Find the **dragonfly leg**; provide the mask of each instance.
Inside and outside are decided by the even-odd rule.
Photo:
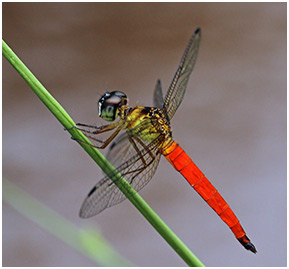
[[[101,144],[102,144],[105,142],[101,140],[96,138],[84,133],[84,135],[90,139],[91,139]],[[72,137],[72,139],[79,142],[83,142],[84,144],[88,144],[83,141],[76,139]],[[99,148],[100,148],[100,146],[94,145],[94,147]],[[90,145],[89,143],[88,145]]]
[[[84,133],[85,136],[91,139],[96,141],[102,145],[99,146],[93,145],[96,147],[100,149],[102,149],[106,148],[108,144],[110,144],[111,141],[115,138],[122,128],[122,126],[121,126],[115,130],[115,131],[107,140],[103,141],[100,140],[88,134],[86,134]]]
[[[104,149],[115,137],[120,131],[123,127],[121,124],[111,135],[109,138],[104,141],[100,140],[93,136],[91,136],[99,133],[91,132],[88,130],[77,128],[77,129],[83,132],[85,136],[99,143],[101,144],[99,145],[92,144],[94,145],[92,145],[87,143],[83,141],[82,141],[72,138],[73,139],[79,142],[90,146],[93,147],[100,149]],[[102,132],[98,132],[100,133],[104,132],[103,130]],[[105,130],[108,131],[110,130]]]
[[[98,127],[100,126],[86,124],[80,123],[76,123],[77,126],[87,127],[90,128],[98,129],[102,126]]]
[[[151,159],[150,161],[143,166],[137,169],[136,169],[133,171],[128,172],[129,175],[129,173],[133,173],[138,172],[130,179],[129,183],[132,184],[134,180],[138,175],[142,173],[143,170],[151,164],[154,160],[155,159]]]
[[[137,173],[130,179],[129,183],[132,184],[134,180],[138,175],[142,173],[144,169],[145,169],[154,161],[155,157],[155,156],[148,148],[144,154],[141,154],[139,149],[134,140],[135,140],[144,148],[142,149],[146,149],[148,147],[136,136],[128,136],[129,139],[136,152],[140,157],[143,165],[140,167],[133,170],[129,171],[122,176],[124,176],[128,174]],[[145,154],[149,154],[150,158],[149,157],[149,162],[146,161],[144,157],[145,157]]]
[[[141,139],[140,140],[137,136],[133,137],[139,142],[137,143],[140,143],[143,148],[146,148],[146,146]],[[151,151],[147,150],[147,151],[150,155],[152,159],[153,158],[155,157],[153,153]]]
[[[68,131],[72,129],[76,129],[86,133],[95,134],[97,134],[112,130],[117,127],[118,123],[117,121],[117,123],[106,125],[100,126],[90,125],[78,123],[76,123],[76,126],[73,126],[69,128],[65,128],[64,130]],[[87,128],[92,128],[96,129],[96,131],[92,131],[87,129],[80,128],[77,126],[89,127]]]
[[[146,146],[142,141],[141,139],[140,139],[136,136],[133,137],[129,136],[128,137],[136,152],[139,153],[140,151],[139,149],[134,141],[134,139],[144,148],[146,148]],[[147,166],[145,159],[143,157],[145,156],[141,156],[141,155],[140,153],[141,159],[145,167]],[[148,152],[153,160],[154,156],[152,152],[151,151],[147,151],[147,154]]]
[[[73,138],[71,139],[75,140],[80,143],[86,144],[86,145],[100,149],[104,149],[114,138],[120,131],[123,127],[123,122],[121,119],[120,121],[110,124],[97,127],[97,126],[85,124],[78,123],[76,124],[77,126],[72,127],[82,132],[87,137],[95,141],[101,145],[90,144],[80,140]],[[99,139],[93,136],[113,130],[113,129],[117,128],[109,137],[109,138],[104,141]],[[92,131],[88,129],[79,128],[78,126],[82,126],[97,129],[94,131]]]
[[[123,128],[123,127],[121,124],[114,132],[107,140],[103,142],[102,146],[99,148],[104,149],[107,145],[111,144],[110,143],[118,134]]]
[[[83,124],[79,123],[75,124],[78,125],[73,127],[73,128],[77,129],[83,132],[91,134],[99,134],[105,132],[110,131],[114,129],[119,126],[122,122],[120,121],[117,122],[112,124],[104,125],[98,127],[98,126]],[[80,128],[77,126],[81,126],[95,129],[97,130],[93,131],[86,129]]]
[[[83,141],[75,138],[73,137],[71,137],[71,139],[76,141],[82,144],[88,145],[88,146],[96,148],[100,148],[99,147],[93,144],[90,144]]]
[[[140,155],[142,161],[145,167],[146,163],[142,155],[138,153],[140,153],[140,151],[135,142],[134,143],[134,139],[139,140],[137,141],[140,142],[139,139],[136,138],[138,137],[132,137],[128,135],[128,138],[130,142],[135,150],[137,154],[139,154],[139,157]],[[142,143],[141,145],[143,146]]]

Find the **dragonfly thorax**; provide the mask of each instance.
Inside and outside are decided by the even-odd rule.
[[[164,112],[160,109],[149,107],[136,106],[130,110],[128,114],[125,118],[127,124],[126,128],[130,129],[131,132],[139,137],[143,140],[147,142],[152,142],[157,139],[162,138],[159,140],[165,141],[169,141],[171,137],[171,128],[165,116]]]
[[[120,110],[122,106],[127,104],[128,100],[126,94],[120,91],[115,91],[111,92],[107,92],[100,98],[98,102],[99,108],[99,116],[105,120],[109,121],[113,121],[118,117]]]

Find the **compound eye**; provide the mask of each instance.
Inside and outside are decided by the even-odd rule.
[[[112,93],[111,91],[111,96],[117,97],[120,98],[120,104],[122,105],[126,105],[128,100],[128,99],[125,93],[124,93],[120,91],[113,91]]]
[[[118,105],[120,104],[122,100],[121,97],[120,97],[116,95],[112,95],[104,101],[107,102],[105,103],[112,105]]]
[[[98,103],[99,105],[99,116],[108,121],[114,121],[118,115],[120,106],[128,104],[127,103],[127,98],[125,94],[119,91],[113,91],[115,92],[108,93],[108,92],[103,95],[100,99]]]
[[[101,111],[101,117],[106,120],[109,121],[114,121],[116,118],[116,112],[117,108],[115,106],[106,104],[103,104]]]

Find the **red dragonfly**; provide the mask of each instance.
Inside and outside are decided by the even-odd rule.
[[[152,178],[158,165],[161,155],[164,155],[177,171],[181,173],[188,182],[229,227],[237,239],[246,249],[256,253],[256,249],[250,241],[233,211],[211,183],[180,146],[173,140],[170,122],[183,99],[188,81],[195,64],[198,54],[201,36],[201,31],[198,27],[189,41],[175,75],[164,99],[162,93],[161,83],[158,79],[154,93],[154,107],[136,106],[132,108],[127,105],[128,101],[126,94],[120,91],[107,92],[99,99],[99,116],[108,121],[112,122],[119,118],[116,122],[98,127],[96,126],[78,123],[74,128],[82,131],[89,138],[95,141],[94,147],[103,149],[110,144],[107,159],[117,168],[113,173],[122,175],[133,187],[137,191],[143,188]],[[80,211],[80,217],[85,218],[91,217],[110,207],[123,201],[126,197],[111,180],[109,176],[104,176],[92,189],[84,201]],[[100,140],[97,135],[110,131],[114,132],[104,141]],[[118,134],[120,135],[111,143]]]

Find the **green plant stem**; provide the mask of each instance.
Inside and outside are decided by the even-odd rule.
[[[204,266],[192,252],[188,248],[171,230],[150,207],[131,186],[127,181],[118,174],[111,178],[113,181],[140,212],[151,224],[168,243],[189,266],[197,266],[199,267]],[[77,129],[68,129],[76,125],[67,113],[61,106],[37,79],[16,55],[2,39],[2,53],[4,56],[28,84],[39,98],[54,115],[63,126],[67,129],[74,139],[78,141],[82,141],[88,144],[91,144],[89,140]],[[83,143],[80,143],[81,147],[86,151],[105,173],[109,175],[115,169],[102,155],[98,150]]]
[[[2,181],[2,185],[3,201],[8,204],[20,213],[37,224],[44,229],[71,247],[89,258],[100,265],[109,267],[122,266],[128,267],[133,265],[118,254],[106,240],[101,235],[97,230],[80,229],[73,224],[55,212],[44,205],[24,191],[19,188],[7,179],[3,178]]]

